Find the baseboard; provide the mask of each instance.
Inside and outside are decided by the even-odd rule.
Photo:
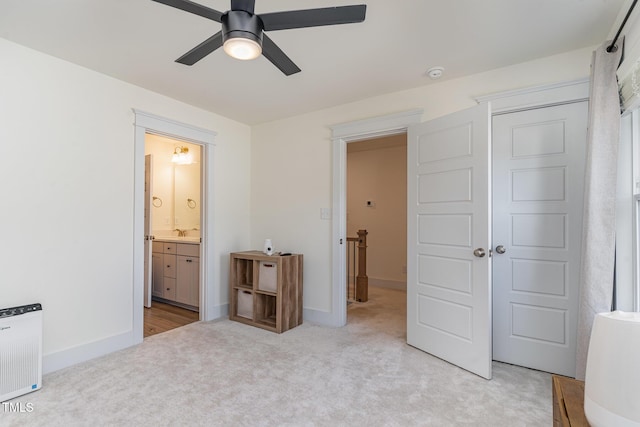
[[[166,299],[159,297],[154,296],[153,298],[152,296],[152,301],[157,301],[166,304],[171,305],[195,312],[199,312],[199,307],[186,304],[185,304],[172,300]]]
[[[382,279],[378,279],[369,277],[368,282],[369,286],[372,286],[384,288],[400,290],[406,290],[407,289],[406,285],[406,281],[398,281]]]
[[[325,326],[333,327],[337,327],[341,326],[336,320],[334,315],[330,312],[307,308],[303,308],[303,321],[320,325]]]
[[[135,345],[136,341],[133,336],[133,331],[129,332],[81,345],[72,348],[49,354],[43,355],[43,374],[49,373],[86,361]]]
[[[228,317],[229,313],[229,303],[212,307],[211,312],[206,312],[205,315],[204,321],[210,321],[225,317]]]

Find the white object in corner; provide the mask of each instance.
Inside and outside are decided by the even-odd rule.
[[[41,388],[42,380],[42,308],[40,304],[32,304],[23,306],[8,308],[0,310],[0,402],[4,402],[13,398]]]
[[[272,244],[271,239],[265,239],[263,252],[267,255],[271,256],[273,253],[273,248]]]
[[[617,311],[609,313],[596,314],[591,335],[586,368],[584,406],[586,418],[592,427],[640,427],[640,313],[632,313]]]

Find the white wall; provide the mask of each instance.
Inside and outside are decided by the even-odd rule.
[[[588,76],[592,47],[555,56],[458,79],[431,84],[418,88],[389,94],[286,119],[254,126],[252,130],[251,231],[252,248],[260,248],[264,238],[271,237],[278,248],[304,253],[304,305],[306,318],[329,323],[332,312],[331,221],[320,220],[320,208],[331,208],[332,162],[330,125],[419,108],[424,108],[424,121],[475,105],[474,97],[495,92],[577,79]]]
[[[3,154],[0,158],[0,222],[3,226],[0,254],[0,308],[36,302],[43,303],[45,371],[132,344],[133,294],[133,274],[134,108],[217,132],[214,173],[216,251],[212,260],[216,274],[212,285],[219,301],[227,301],[228,252],[247,248],[249,238],[250,127],[89,70],[0,39],[0,144]],[[109,343],[102,347],[95,345],[101,342]]]

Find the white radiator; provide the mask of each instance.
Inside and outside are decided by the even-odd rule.
[[[41,388],[42,378],[42,309],[41,304],[31,304],[24,306],[0,309],[0,402],[4,402],[10,399]]]

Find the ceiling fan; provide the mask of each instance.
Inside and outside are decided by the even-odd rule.
[[[366,5],[356,5],[266,13],[258,15],[254,13],[255,0],[231,0],[231,9],[223,13],[197,3],[187,0],[151,0],[157,2],[216,21],[222,24],[222,30],[212,36],[177,59],[176,62],[188,65],[192,65],[222,46],[226,53],[235,58],[247,60],[263,55],[287,76],[302,71],[264,32],[280,30],[361,22],[365,20]]]

